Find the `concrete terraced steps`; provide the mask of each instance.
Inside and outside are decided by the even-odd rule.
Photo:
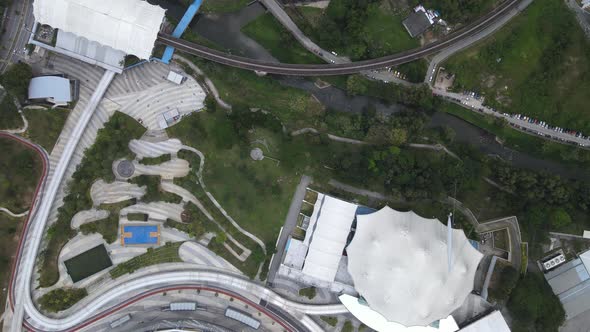
[[[135,184],[123,181],[115,181],[111,183],[106,183],[102,179],[93,183],[90,190],[90,194],[95,207],[104,204],[111,204],[120,202],[135,198],[139,198],[146,194],[146,189]]]
[[[240,271],[224,259],[209,250],[205,247],[197,243],[193,242],[185,242],[180,246],[179,251],[179,255],[182,260],[186,262],[204,266],[209,267],[213,267],[229,271],[238,274],[242,274]]]
[[[129,141],[129,147],[132,152],[136,154],[136,159],[148,158],[152,158],[167,154],[176,154],[183,146],[180,140],[176,139],[171,139],[163,141],[157,142],[151,142],[143,140],[134,140]]]

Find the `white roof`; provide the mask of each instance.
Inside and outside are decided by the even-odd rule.
[[[370,307],[381,314],[389,321],[397,322],[407,326],[426,326],[447,316],[461,305],[473,288],[474,277],[479,263],[483,255],[473,248],[461,230],[452,229],[452,266],[449,272],[447,256],[447,227],[436,219],[426,219],[412,212],[400,212],[386,207],[374,213],[358,216],[355,236],[347,249],[348,257],[348,269],[353,279],[355,288],[367,302]]]
[[[184,76],[180,74],[173,71],[170,71],[168,74],[167,78],[168,80],[177,84],[181,84],[184,77]]]
[[[57,103],[66,103],[72,101],[70,87],[70,81],[65,78],[57,76],[43,76],[37,77],[31,79],[28,89],[28,99],[46,99],[51,98]]]
[[[319,194],[316,202],[311,222],[306,234],[306,241],[310,240],[309,248],[302,271],[307,275],[321,280],[330,282],[334,281],[346,242],[356,213],[357,205],[350,203],[325,195]]]
[[[460,332],[511,332],[504,318],[500,312],[496,310],[490,314],[465,327],[460,330]]]
[[[383,316],[366,305],[359,303],[359,299],[349,295],[343,294],[339,298],[342,304],[358,319],[373,330],[381,332],[453,332],[458,330],[458,327],[453,317],[450,315],[446,318],[439,321],[438,327],[426,326],[419,326],[407,327],[399,323],[387,321]]]
[[[584,230],[583,234],[583,238],[590,238],[590,231],[586,230]],[[590,4],[590,0],[588,0],[589,2]]]
[[[147,60],[151,55],[157,35],[164,18],[165,9],[152,5],[145,1],[137,0],[34,0],[34,18],[39,22],[77,35],[124,52],[128,54],[132,54]]]
[[[293,238],[289,238],[288,242],[288,246],[283,263],[287,266],[300,270],[301,270],[304,263],[306,254],[307,254],[308,248],[302,241]]]
[[[584,265],[587,271],[590,271],[590,250],[588,250],[580,255],[579,257]]]

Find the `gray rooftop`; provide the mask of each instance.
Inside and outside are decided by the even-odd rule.
[[[413,12],[402,22],[404,26],[412,38],[420,35],[429,28],[431,24],[425,12],[421,11]]]
[[[587,251],[579,258],[566,263],[551,271],[544,275],[553,291],[559,298],[562,303],[568,317],[571,318],[590,309],[590,274],[584,260]]]
[[[37,77],[31,79],[28,90],[28,99],[46,99],[51,98],[57,103],[66,103],[72,101],[70,86],[70,81],[65,78],[57,76],[43,76]]]

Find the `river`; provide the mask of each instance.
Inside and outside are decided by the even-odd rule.
[[[476,146],[482,153],[499,157],[511,162],[514,166],[552,173],[566,178],[590,180],[590,175],[585,169],[567,166],[557,162],[537,158],[525,153],[506,148],[497,142],[491,134],[461,119],[445,113],[436,112],[430,118],[429,127],[448,126],[456,132],[455,141]],[[189,27],[195,32],[233,53],[261,60],[278,62],[268,51],[240,31],[242,27],[265,12],[264,7],[256,2],[236,12],[221,14],[198,14]],[[345,91],[334,87],[319,88],[308,79],[297,77],[276,77],[281,84],[304,90],[312,94],[323,104],[327,107],[336,110],[357,113],[372,104],[379,112],[391,114],[407,109],[404,105],[388,104],[376,98],[364,96],[348,96]],[[166,14],[179,21],[186,8],[173,0],[149,0],[150,3],[157,4],[168,10]]]

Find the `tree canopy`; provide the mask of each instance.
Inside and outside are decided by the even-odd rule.
[[[25,63],[20,62],[11,66],[10,66],[8,70],[0,77],[0,81],[6,90],[20,100],[23,101],[27,98],[28,85],[32,77],[32,70],[30,66]]]

